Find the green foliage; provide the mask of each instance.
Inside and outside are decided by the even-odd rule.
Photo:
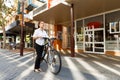
[[[13,13],[11,12],[16,10],[16,8],[14,7],[10,8],[5,5],[4,2],[6,0],[0,0],[0,5],[1,3],[0,8],[0,26],[5,26],[6,22],[7,22],[6,17],[8,17],[8,16],[13,14],[10,13]],[[15,1],[16,1],[17,0],[15,0]]]
[[[3,40],[3,48],[7,47],[5,46],[6,44],[6,39],[5,26],[7,22],[7,17],[9,17],[10,16],[12,12],[15,8],[10,8],[6,6],[4,2],[6,0],[0,0],[0,27],[2,27],[3,33],[3,37],[4,35]]]
[[[0,12],[1,10],[0,15],[0,26],[1,26],[5,25],[6,19],[5,21],[5,17],[7,15],[8,11],[7,12],[8,8],[5,6],[4,1],[5,0],[0,0],[0,5],[1,3],[0,8]],[[4,16],[2,15],[6,15]]]

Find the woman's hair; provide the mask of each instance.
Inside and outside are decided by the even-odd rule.
[[[39,21],[38,24],[38,28],[40,28],[39,24],[44,21]]]
[[[40,26],[39,25],[41,21],[39,21],[38,24],[38,29]]]

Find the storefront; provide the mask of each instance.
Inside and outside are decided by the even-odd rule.
[[[113,10],[99,14],[88,17],[87,18],[79,19],[75,21],[76,23],[76,46],[75,48],[87,53],[92,53],[103,54],[107,54],[118,55],[120,56],[120,28],[120,9],[115,9],[117,10]]]
[[[70,13],[71,8],[71,4],[75,5],[74,6],[74,20],[75,24],[74,32],[72,35],[75,39],[75,52],[90,53],[103,54],[107,54],[120,55],[119,50],[119,39],[120,15],[119,17],[120,11],[120,4],[119,6],[120,1],[116,0],[109,0],[111,1],[105,0],[104,1],[98,0],[76,0],[65,0],[67,3],[64,4],[63,2],[42,11],[41,12],[39,8],[34,11],[33,12],[33,19],[36,20],[42,20],[49,24],[60,25],[62,26],[62,49],[70,49],[71,41],[70,39],[71,35],[71,11]],[[38,11],[40,12],[37,12]]]

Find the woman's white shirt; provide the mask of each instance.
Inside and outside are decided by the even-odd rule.
[[[33,36],[34,37],[40,37],[38,36],[43,37],[48,37],[48,36],[45,30],[42,30],[39,28],[35,30]],[[39,38],[35,40],[35,44],[36,43],[39,45],[44,45],[44,39],[43,38]]]

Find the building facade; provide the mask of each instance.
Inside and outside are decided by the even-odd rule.
[[[26,30],[29,29],[26,33],[27,36],[31,36],[33,31],[36,28],[30,28],[31,25],[33,25],[28,23],[34,23],[35,21],[35,25],[37,25],[37,21],[41,20],[48,24],[46,24],[46,29],[50,36],[54,36],[58,38],[57,42],[56,40],[55,42],[55,46],[57,50],[62,52],[63,53],[72,53],[71,48],[75,48],[74,49],[76,54],[77,53],[89,53],[94,54],[92,53],[99,54],[108,54],[113,55],[120,56],[120,11],[120,4],[119,6],[120,1],[116,0],[106,0],[102,1],[98,0],[38,0],[27,0],[26,13],[29,14],[30,18],[29,20],[29,17],[25,17],[26,22],[28,22],[26,26],[27,26]],[[73,43],[73,41],[71,41],[71,37],[75,38],[74,39],[74,44]],[[72,29],[71,31],[72,27],[74,30],[73,34],[72,32],[71,34]],[[74,22],[74,26],[72,26],[72,22]],[[19,19],[21,19],[20,16],[19,14]],[[70,46],[72,45],[75,45],[73,47]],[[37,4],[39,3],[40,5]],[[72,11],[73,9],[73,13]]]
[[[55,35],[56,36],[57,36],[61,39],[56,43],[59,43],[59,50],[62,51],[67,50],[65,51],[70,52],[71,41],[70,36],[71,38],[71,11],[71,4],[75,5],[74,6],[74,35],[73,33],[75,44],[75,48],[74,46],[75,52],[82,53],[87,53],[104,54],[108,54],[113,55],[120,56],[120,47],[119,49],[120,44],[120,40],[119,36],[120,32],[120,18],[119,13],[120,15],[120,10],[119,1],[117,0],[112,0],[110,1],[106,0],[102,1],[96,0],[86,0],[88,1],[80,0],[59,0],[57,4],[52,5],[52,3],[56,3],[56,0],[48,0],[47,4],[44,5],[48,5],[48,7],[43,9],[44,10],[40,10],[40,8],[38,8],[35,10],[33,10],[33,20],[42,20],[46,22],[47,23],[52,24],[54,25]],[[52,2],[51,4],[49,3]],[[62,36],[59,36],[60,35]]]

